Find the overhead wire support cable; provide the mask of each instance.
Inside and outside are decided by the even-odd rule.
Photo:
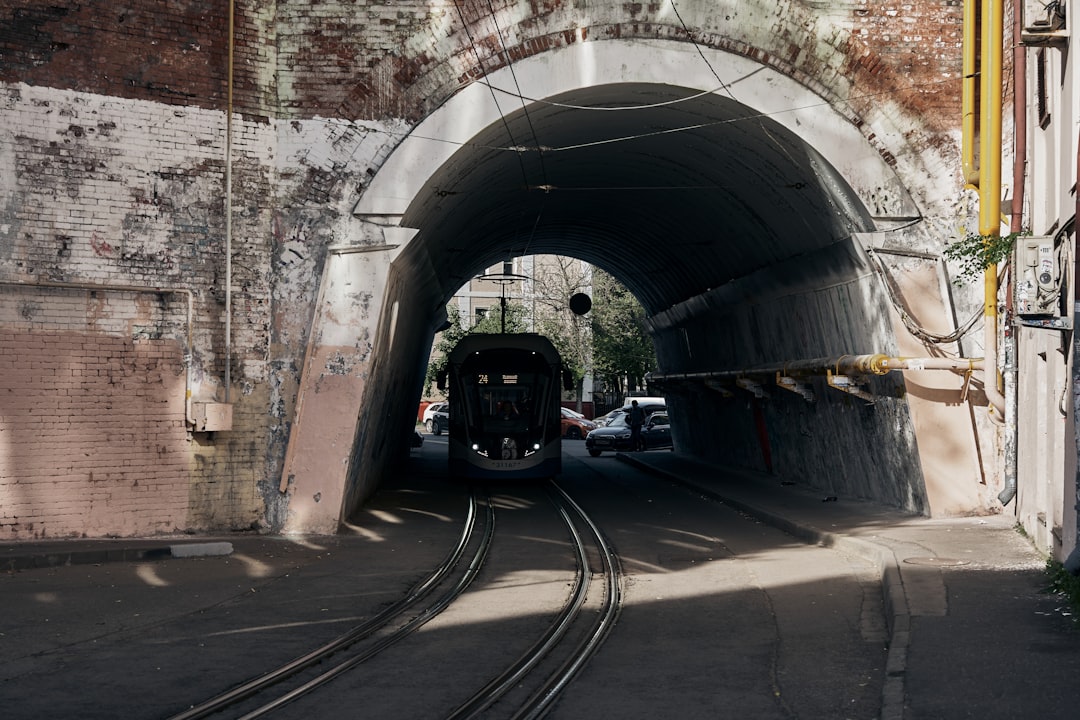
[[[521,149],[515,138],[499,102],[492,87],[489,83],[483,83],[488,89],[510,141],[510,146],[506,148],[493,147],[494,150],[509,150],[518,154],[519,166],[524,182],[528,186],[528,177],[521,154]],[[461,8],[461,0],[454,0],[454,5],[480,70],[484,77],[487,78],[487,72],[468,23]],[[462,147],[468,146],[468,143],[460,143]],[[434,140],[440,139],[430,138]]]
[[[544,158],[544,152],[523,95],[522,90],[513,66],[513,62],[509,52],[491,0],[487,1],[489,13],[496,30],[507,67],[513,80],[521,105],[523,114],[525,118],[537,152],[537,156],[543,187],[549,187]],[[526,256],[534,238],[541,219],[546,201],[546,196],[542,201],[535,218],[528,238],[521,251],[521,256]],[[527,175],[523,178],[526,191],[531,187]],[[524,163],[519,152],[519,160],[525,175]]]

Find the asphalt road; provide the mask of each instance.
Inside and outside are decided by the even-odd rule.
[[[291,658],[372,616],[400,596],[442,558],[461,529],[465,511],[464,489],[441,477],[446,438],[427,435],[408,470],[376,495],[341,536],[303,540],[236,535],[233,555],[34,570],[0,576],[5,612],[0,618],[0,703],[5,717],[162,718]],[[581,442],[567,442],[561,485],[590,513],[621,558],[624,604],[611,635],[551,710],[552,718],[874,718],[879,711],[886,649],[880,585],[868,564],[833,550],[807,546],[742,514],[633,469],[610,455],[590,458]],[[287,706],[274,717],[364,716],[386,718],[440,717],[459,691],[482,684],[564,602],[574,565],[535,489],[496,488],[499,533],[490,561],[464,599],[374,663],[360,665],[317,704]]]

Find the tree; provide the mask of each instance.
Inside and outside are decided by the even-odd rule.
[[[643,307],[631,293],[611,276],[597,269],[593,275],[593,289],[594,299],[592,313],[593,360],[595,373],[611,387],[629,391],[641,386],[645,374],[655,369],[657,365],[652,341],[645,330],[645,313]]]
[[[449,327],[438,335],[429,363],[425,379],[424,395],[430,395],[439,373],[445,369],[448,355],[465,335],[473,333],[499,334],[502,330],[502,306],[493,306],[483,318],[470,327],[462,322],[462,314],[457,304],[449,304],[446,309]],[[527,328],[525,321],[525,308],[517,303],[507,302],[505,306],[506,316],[506,333],[526,332]]]
[[[589,290],[591,286],[591,267],[573,258],[562,256],[536,256],[533,267],[533,278],[534,321],[537,331],[550,339],[559,352],[564,364],[570,371],[574,379],[575,397],[579,411],[581,407],[584,377],[591,372],[592,360],[592,334],[591,321],[586,317],[575,314],[569,307],[570,298],[576,293]]]

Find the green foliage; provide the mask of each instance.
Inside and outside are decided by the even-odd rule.
[[[645,374],[655,369],[657,364],[651,339],[645,331],[645,311],[635,297],[623,286],[606,273],[596,270],[593,276],[594,301],[592,313],[593,329],[594,368],[596,375],[604,377],[611,387],[623,387],[622,379],[626,378],[632,387],[640,387]]]
[[[1050,558],[1047,562],[1046,571],[1050,581],[1049,592],[1062,595],[1067,599],[1073,611],[1073,621],[1080,621],[1080,578],[1069,573],[1062,564]]]
[[[1031,234],[1025,231],[1012,233],[1003,236],[993,235],[982,235],[969,233],[965,238],[948,246],[944,252],[945,257],[960,264],[960,275],[954,281],[957,285],[978,280],[987,269],[994,268],[1001,262],[1010,257],[1018,237]]]

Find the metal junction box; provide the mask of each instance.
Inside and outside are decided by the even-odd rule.
[[[192,415],[193,429],[198,432],[228,431],[232,429],[232,404],[209,402],[192,402]]]

